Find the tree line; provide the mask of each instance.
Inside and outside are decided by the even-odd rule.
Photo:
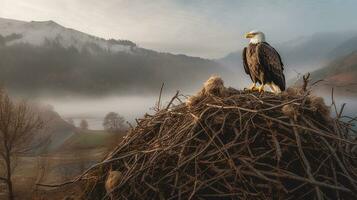
[[[107,113],[103,120],[102,127],[103,125],[103,129],[109,133],[121,133],[125,132],[128,128],[124,117],[115,112],[111,112]],[[85,119],[81,119],[79,123],[79,128],[83,130],[88,130],[89,128],[89,124],[87,120]],[[67,120],[68,123],[74,126],[76,126],[76,125],[73,119],[71,118]]]
[[[115,53],[106,51],[95,44],[89,43],[85,45],[79,50],[72,46],[67,48],[56,42],[47,40],[42,46],[34,46],[29,44],[23,43],[8,45],[0,42],[0,81],[6,85],[6,87],[22,94],[32,95],[47,92],[54,95],[61,95],[69,93],[86,95],[125,94],[152,93],[157,91],[163,81],[168,89],[182,89],[191,87],[193,83],[200,85],[202,81],[212,74],[221,74],[226,72],[224,68],[219,67],[217,63],[213,61],[199,58],[155,52],[137,47],[132,49],[132,52],[119,52]]]

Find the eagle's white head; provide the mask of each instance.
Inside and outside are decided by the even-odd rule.
[[[265,36],[263,32],[255,30],[254,30],[252,31],[251,31],[245,34],[245,38],[246,38],[250,39],[249,43],[256,44],[261,42],[265,42]]]

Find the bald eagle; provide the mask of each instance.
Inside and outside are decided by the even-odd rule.
[[[244,36],[250,39],[249,46],[244,48],[242,57],[243,59],[243,64],[245,71],[250,77],[254,84],[249,88],[252,90],[258,89],[259,92],[264,91],[265,85],[269,85],[271,89],[274,93],[279,93],[285,90],[285,77],[283,73],[283,64],[280,56],[276,50],[265,41],[265,36],[263,32],[257,31],[251,31]],[[260,83],[260,87],[256,87],[256,83]]]

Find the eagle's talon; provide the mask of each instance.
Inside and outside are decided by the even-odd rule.
[[[245,88],[245,90],[254,91],[258,90],[257,89],[256,85],[254,82],[249,88]]]
[[[258,88],[256,87],[252,87],[254,88],[245,88],[242,90],[247,91],[252,91],[250,92],[258,91]]]

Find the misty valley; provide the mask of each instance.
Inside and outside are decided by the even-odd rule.
[[[134,97],[111,97],[88,100],[79,99],[71,100],[60,99],[54,100],[42,100],[43,103],[52,105],[57,113],[58,112],[65,120],[73,119],[78,126],[80,120],[85,119],[87,120],[91,129],[98,130],[102,129],[102,123],[105,115],[110,111],[114,111],[118,112],[129,122],[135,124],[135,119],[140,118],[145,113],[152,113],[156,103],[159,97],[158,96],[146,96],[142,97],[138,96]],[[351,116],[356,116],[357,108],[357,104],[356,97],[342,96],[340,95],[334,98],[339,109],[345,102],[346,106],[344,114]],[[331,91],[328,92],[316,93],[320,96],[324,96],[327,105],[331,104]],[[166,96],[162,98],[164,103],[170,100],[171,96]]]

